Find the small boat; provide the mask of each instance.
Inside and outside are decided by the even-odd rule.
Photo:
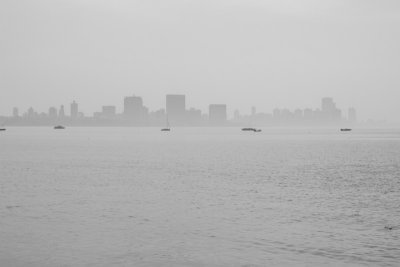
[[[242,131],[254,131],[257,129],[253,128],[242,128]]]
[[[61,125],[58,125],[53,128],[55,129],[65,129],[65,127]]]
[[[167,132],[171,131],[169,122],[168,117],[167,115],[166,124],[166,128],[162,128],[161,131],[165,132],[169,131]]]
[[[348,132],[353,130],[349,128],[348,128],[341,128],[340,131],[344,132]]]
[[[0,128],[0,131],[6,131],[6,128]]]
[[[261,129],[251,128],[242,128],[242,131],[248,131],[259,132],[263,131]]]

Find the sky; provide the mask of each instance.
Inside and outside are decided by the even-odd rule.
[[[68,105],[75,99],[86,116],[101,110],[102,105],[115,105],[121,113],[124,96],[135,95],[143,97],[144,104],[151,110],[165,108],[165,94],[185,94],[188,108],[195,107],[207,111],[208,104],[227,103],[230,116],[236,108],[243,114],[250,113],[251,107],[256,106],[258,112],[271,112],[275,108],[319,108],[321,97],[332,96],[340,109],[355,107],[361,120],[371,119],[400,122],[400,1],[394,0],[138,0],[0,0],[0,115],[10,115],[13,107],[19,107],[21,113],[31,107],[38,111],[47,111],[50,106]]]

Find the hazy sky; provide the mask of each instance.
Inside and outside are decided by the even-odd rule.
[[[361,119],[383,119],[400,122],[400,0],[204,0],[198,1],[174,0],[0,0],[0,114],[8,116],[15,105],[23,111],[31,106],[40,111],[47,111],[50,106],[68,105],[74,99],[80,104],[80,108],[89,116],[103,105],[116,105],[120,112],[124,96],[135,94],[143,97],[144,103],[152,110],[164,107],[165,93],[186,93],[188,106],[206,110],[209,103],[227,103],[231,113],[236,107],[243,113],[249,113],[253,104],[260,111],[271,112],[274,107],[301,108],[319,106],[321,97],[333,96],[340,108],[356,107]]]

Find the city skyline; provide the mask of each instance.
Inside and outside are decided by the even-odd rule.
[[[358,113],[354,107],[349,107],[344,110],[340,109],[332,97],[323,97],[319,107],[314,108],[308,107],[291,110],[286,108],[275,108],[268,112],[257,111],[257,107],[253,106],[248,113],[235,109],[230,115],[228,105],[224,103],[210,103],[206,112],[195,107],[186,106],[186,95],[168,94],[165,97],[165,105],[156,110],[150,110],[141,96],[133,95],[123,97],[122,107],[111,105],[103,105],[100,110],[96,111],[92,114],[85,114],[80,108],[80,103],[74,100],[69,105],[52,106],[46,111],[37,111],[32,107],[20,113],[19,107],[13,107],[11,116],[0,116],[8,125],[46,125],[60,123],[79,126],[94,125],[116,126],[120,125],[131,126],[162,126],[167,120],[174,126],[231,126],[257,124],[262,126],[271,125],[331,125],[338,124],[356,125]]]
[[[255,106],[261,111],[268,112],[275,107],[297,108],[318,106],[320,97],[331,96],[343,107],[356,106],[362,120],[385,120],[400,123],[400,93],[399,64],[400,60],[399,1],[350,1],[341,0],[318,1],[312,0],[230,1],[224,0],[187,2],[182,0],[173,0],[163,3],[159,1],[96,1],[62,0],[60,5],[48,0],[27,1],[22,0],[23,4],[16,1],[1,1],[0,15],[7,24],[2,27],[0,74],[0,115],[7,115],[15,105],[24,110],[32,106],[39,110],[48,109],[48,103],[62,104],[77,99],[86,113],[97,111],[103,104],[120,106],[120,96],[130,95],[132,91],[146,99],[146,106],[153,110],[164,104],[164,95],[170,93],[190,95],[186,105],[197,107],[204,112],[208,110],[208,103],[223,103],[243,111]]]

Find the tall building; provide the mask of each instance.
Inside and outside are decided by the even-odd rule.
[[[187,125],[200,125],[202,120],[202,114],[201,110],[193,108],[188,109],[186,112]]]
[[[17,107],[14,107],[13,110],[13,117],[16,117],[14,118],[19,117],[19,111]]]
[[[352,123],[358,122],[357,121],[357,116],[355,108],[349,108],[348,113],[348,121]]]
[[[28,110],[27,115],[30,119],[31,118],[36,117],[37,114],[31,106]]]
[[[54,107],[50,107],[49,110],[48,116],[52,118],[58,117],[57,116],[57,109]]]
[[[167,95],[166,98],[166,109],[167,115],[171,124],[179,125],[183,125],[185,123],[186,115],[186,110],[185,95]]]
[[[116,107],[114,106],[103,106],[102,109],[102,116],[106,118],[112,118],[116,116]]]
[[[64,105],[61,105],[59,112],[59,117],[61,118],[65,117]]]
[[[239,120],[241,118],[239,110],[236,109],[234,112],[234,120]]]
[[[209,105],[209,121],[211,125],[215,125],[215,126],[219,125],[223,125],[226,123],[227,119],[227,106],[223,104],[213,104]]]
[[[339,121],[341,118],[341,111],[337,108],[335,102],[334,104],[333,98],[327,97],[326,97],[322,99],[321,104],[321,111],[322,119],[326,122]]]
[[[78,105],[74,100],[72,104],[71,102],[71,118],[77,118],[78,116]]]
[[[254,116],[256,115],[256,108],[254,105],[251,109],[251,115]]]
[[[124,115],[126,119],[137,122],[143,122],[145,119],[147,115],[148,110],[144,107],[142,98],[140,97],[135,96],[131,96],[129,97],[125,97],[124,102]]]

